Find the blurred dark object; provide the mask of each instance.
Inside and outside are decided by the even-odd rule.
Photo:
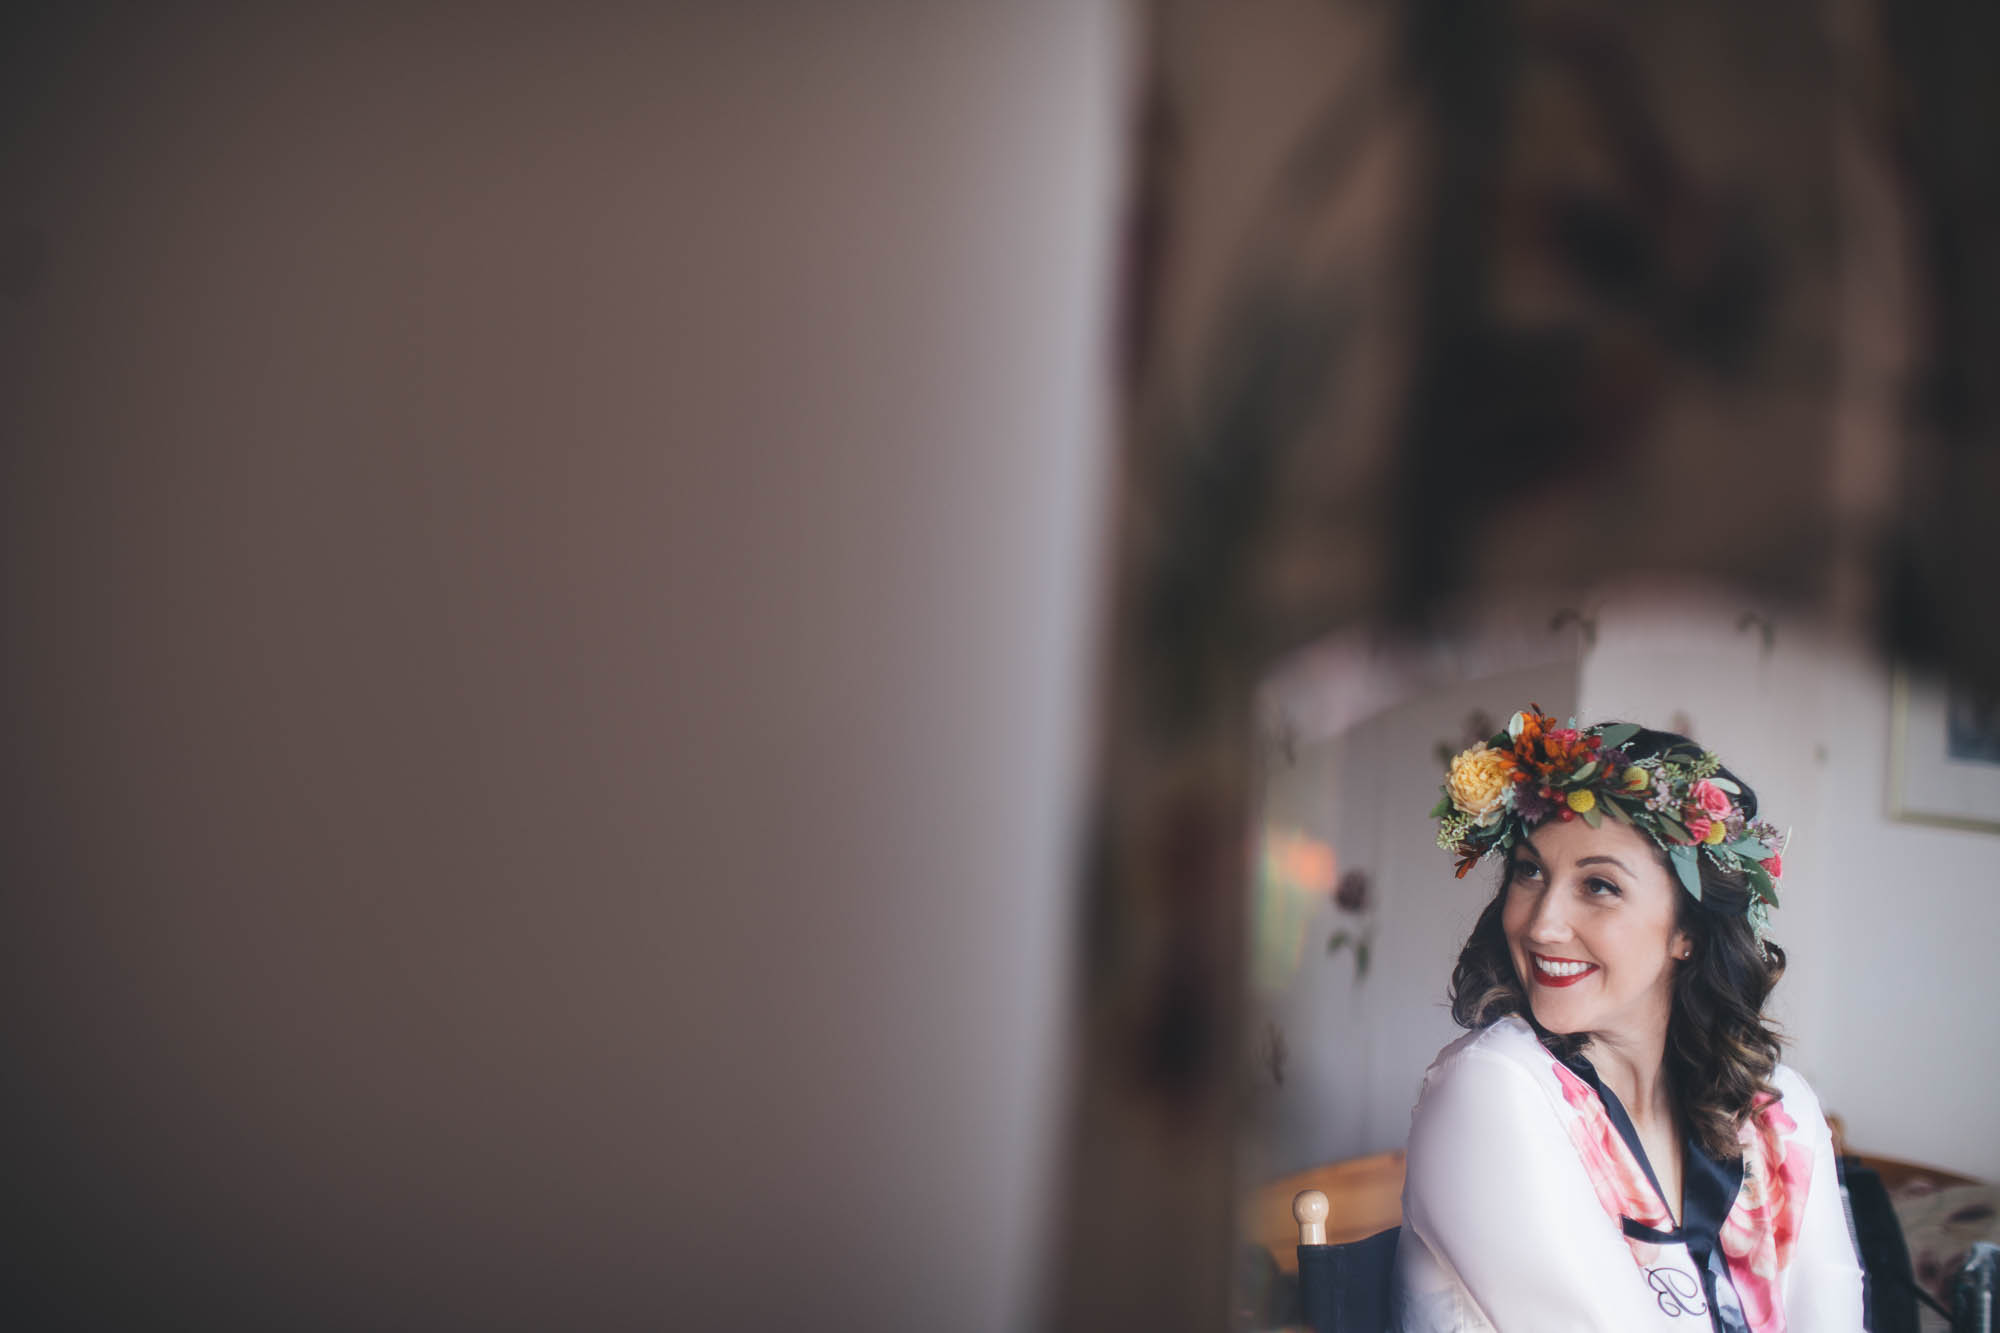
[[[1294,1276],[1283,1272],[1269,1251],[1259,1244],[1245,1243],[1238,1247],[1237,1258],[1234,1317],[1230,1327],[1243,1331],[1283,1328],[1300,1323],[1298,1282]]]
[[[1830,108],[1832,72],[1820,5],[1790,3],[1724,13],[1710,6],[1411,5],[1402,44],[1408,72],[1439,131],[1415,212],[1423,247],[1417,272],[1415,361],[1397,448],[1399,517],[1389,613],[1417,619],[1444,597],[1532,580],[1555,581],[1574,568],[1670,569],[1818,595],[1830,564],[1815,462],[1828,446],[1809,419],[1779,406],[1830,403],[1836,251],[1808,218],[1832,205],[1831,140],[1817,127]],[[1702,47],[1759,85],[1758,133],[1735,147],[1723,142],[1729,96],[1695,73],[1695,49]],[[1594,520],[1661,540],[1574,544],[1566,537]]]
[[[1317,1333],[1381,1333],[1388,1328],[1395,1256],[1401,1228],[1392,1228],[1360,1241],[1336,1245],[1300,1245],[1298,1249],[1300,1305],[1303,1323]]]
[[[1289,1055],[1288,1046],[1282,1029],[1274,1022],[1266,1022],[1257,1053],[1259,1066],[1275,1087],[1284,1085]]]
[[[1365,870],[1355,869],[1342,874],[1331,895],[1336,910],[1341,913],[1362,917],[1362,921],[1351,926],[1344,925],[1329,937],[1326,948],[1330,955],[1351,947],[1354,955],[1354,981],[1365,980],[1371,966],[1377,927],[1369,915],[1375,906],[1371,878]]]
[[[2000,361],[2000,120],[2000,91],[1983,56],[2000,41],[2000,8],[1973,0],[1946,0],[1931,5],[1880,4],[1880,30],[1886,44],[1885,107],[1888,135],[1912,205],[1922,295],[1916,378],[1909,395],[1912,474],[1892,555],[1894,584],[1886,630],[1889,645],[1903,656],[1993,685],[2000,684],[2000,619],[1973,611],[1988,605],[2000,574],[2000,554],[1989,536],[1992,510],[2000,491],[2000,379],[1991,372]]]
[[[2000,10],[1968,3],[1894,7],[1869,0],[1591,4],[1561,0],[1247,6],[1216,0],[1161,0],[1152,6],[1125,299],[1125,436],[1100,772],[1086,900],[1085,1036],[1055,1306],[1058,1327],[1212,1328],[1226,1308],[1230,1249],[1217,1241],[1228,1207],[1241,1024],[1243,866],[1230,854],[1249,803],[1249,696],[1273,657],[1336,628],[1366,621],[1418,626],[1452,602],[1547,589],[1558,606],[1595,581],[1649,575],[1719,583],[1794,612],[1874,627],[1886,651],[1942,665],[1970,681],[2000,681],[2000,619],[1980,614],[2000,576],[1987,516],[2000,504],[2000,381],[1977,372],[2000,361],[2000,93],[1982,66],[2000,40]],[[1164,1220],[1137,1245],[1118,1221],[1134,1209]]]
[[[1847,1191],[1848,1212],[1853,1221],[1860,1261],[1864,1270],[1866,1326],[1868,1333],[1916,1333],[1918,1326],[1918,1289],[1905,1240],[1881,1175],[1857,1158],[1845,1155],[1839,1159],[1840,1178]]]
[[[1952,1325],[1953,1333],[1993,1333],[1995,1297],[2000,1290],[2000,1247],[1990,1242],[1977,1242],[1968,1254],[1953,1282]]]

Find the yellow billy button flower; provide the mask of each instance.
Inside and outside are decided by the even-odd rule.
[[[1712,821],[1703,842],[1708,845],[1716,845],[1722,843],[1726,836],[1726,828],[1720,819]]]
[[[1628,791],[1636,791],[1644,789],[1649,784],[1649,778],[1646,770],[1636,766],[1631,766],[1624,771],[1622,778],[1624,789]]]
[[[1587,789],[1575,789],[1567,793],[1566,802],[1570,809],[1579,813],[1586,813],[1594,809],[1596,805],[1596,799],[1593,792]]]

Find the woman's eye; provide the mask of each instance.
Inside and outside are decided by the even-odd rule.
[[[1616,884],[1604,879],[1592,879],[1586,882],[1586,890],[1591,896],[1606,897],[1615,897],[1621,895],[1621,891]]]
[[[1528,862],[1515,862],[1512,873],[1513,878],[1520,880],[1531,880],[1540,878],[1540,867]]]

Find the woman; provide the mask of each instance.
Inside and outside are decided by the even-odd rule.
[[[1453,761],[1438,809],[1441,845],[1460,853],[1459,876],[1488,853],[1503,859],[1502,882],[1465,943],[1451,983],[1453,1017],[1472,1032],[1444,1049],[1428,1073],[1413,1117],[1396,1281],[1397,1326],[1406,1333],[1713,1330],[1729,1333],[1859,1333],[1863,1286],[1835,1175],[1830,1135],[1813,1091],[1784,1064],[1761,1007],[1784,968],[1784,952],[1762,938],[1782,867],[1779,832],[1758,818],[1756,794],[1686,737],[1620,724],[1576,730],[1532,709]]]

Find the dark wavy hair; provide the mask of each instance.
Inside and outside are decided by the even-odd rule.
[[[1713,1157],[1732,1158],[1740,1153],[1738,1134],[1760,1092],[1773,1092],[1769,1080],[1782,1050],[1779,1034],[1762,1014],[1763,1004],[1785,969],[1785,952],[1773,942],[1757,940],[1746,915],[1750,889],[1745,876],[1698,857],[1703,897],[1698,901],[1679,887],[1664,850],[1657,853],[1676,890],[1677,924],[1691,942],[1691,957],[1676,967],[1665,1054],[1668,1092],[1684,1125]],[[1586,1044],[1588,1035],[1548,1033],[1535,1020],[1504,934],[1501,919],[1512,874],[1511,857],[1502,873],[1498,890],[1479,916],[1456,963],[1448,994],[1454,1019],[1467,1029],[1480,1028],[1511,1014],[1525,1018],[1552,1053],[1567,1058]],[[1671,749],[1700,749],[1683,735],[1642,729],[1622,748],[1632,760],[1659,755]],[[1719,771],[1742,789],[1738,804],[1748,818],[1757,815],[1756,792],[1726,768]]]

